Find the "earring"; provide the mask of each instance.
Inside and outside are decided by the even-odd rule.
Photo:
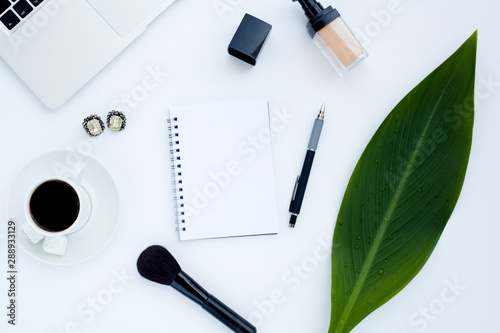
[[[107,125],[111,130],[116,131],[120,131],[124,129],[126,125],[126,118],[124,114],[122,112],[113,110],[108,113],[107,118]]]
[[[97,136],[101,134],[104,130],[105,129],[104,124],[100,117],[96,115],[90,115],[90,116],[84,119],[83,126],[84,130],[86,131],[88,135],[93,136]]]

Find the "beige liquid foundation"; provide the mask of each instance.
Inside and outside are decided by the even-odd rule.
[[[292,0],[300,3],[308,19],[307,28],[309,33],[322,52],[339,74],[342,75],[353,68],[368,56],[368,55],[346,24],[337,10],[329,6],[325,9],[321,4],[314,0]]]

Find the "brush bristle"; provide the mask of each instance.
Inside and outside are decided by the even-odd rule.
[[[166,248],[158,245],[153,245],[144,250],[139,257],[137,263],[137,269],[141,276],[151,281],[165,285],[170,285],[174,280],[177,275],[181,272],[181,268],[176,260],[169,252]]]

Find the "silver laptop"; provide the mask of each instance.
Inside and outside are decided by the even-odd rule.
[[[56,108],[63,104],[145,30],[149,24],[175,0],[0,0],[0,51],[0,55],[47,107]]]

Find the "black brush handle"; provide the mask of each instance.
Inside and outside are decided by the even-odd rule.
[[[256,333],[257,329],[251,324],[220,301],[210,294],[205,302],[202,306],[205,310],[224,324],[234,332],[241,333]]]
[[[257,329],[247,321],[232,310],[216,298],[210,294],[185,272],[181,271],[175,278],[171,285],[174,288],[198,304],[209,313],[236,333],[256,333]]]

